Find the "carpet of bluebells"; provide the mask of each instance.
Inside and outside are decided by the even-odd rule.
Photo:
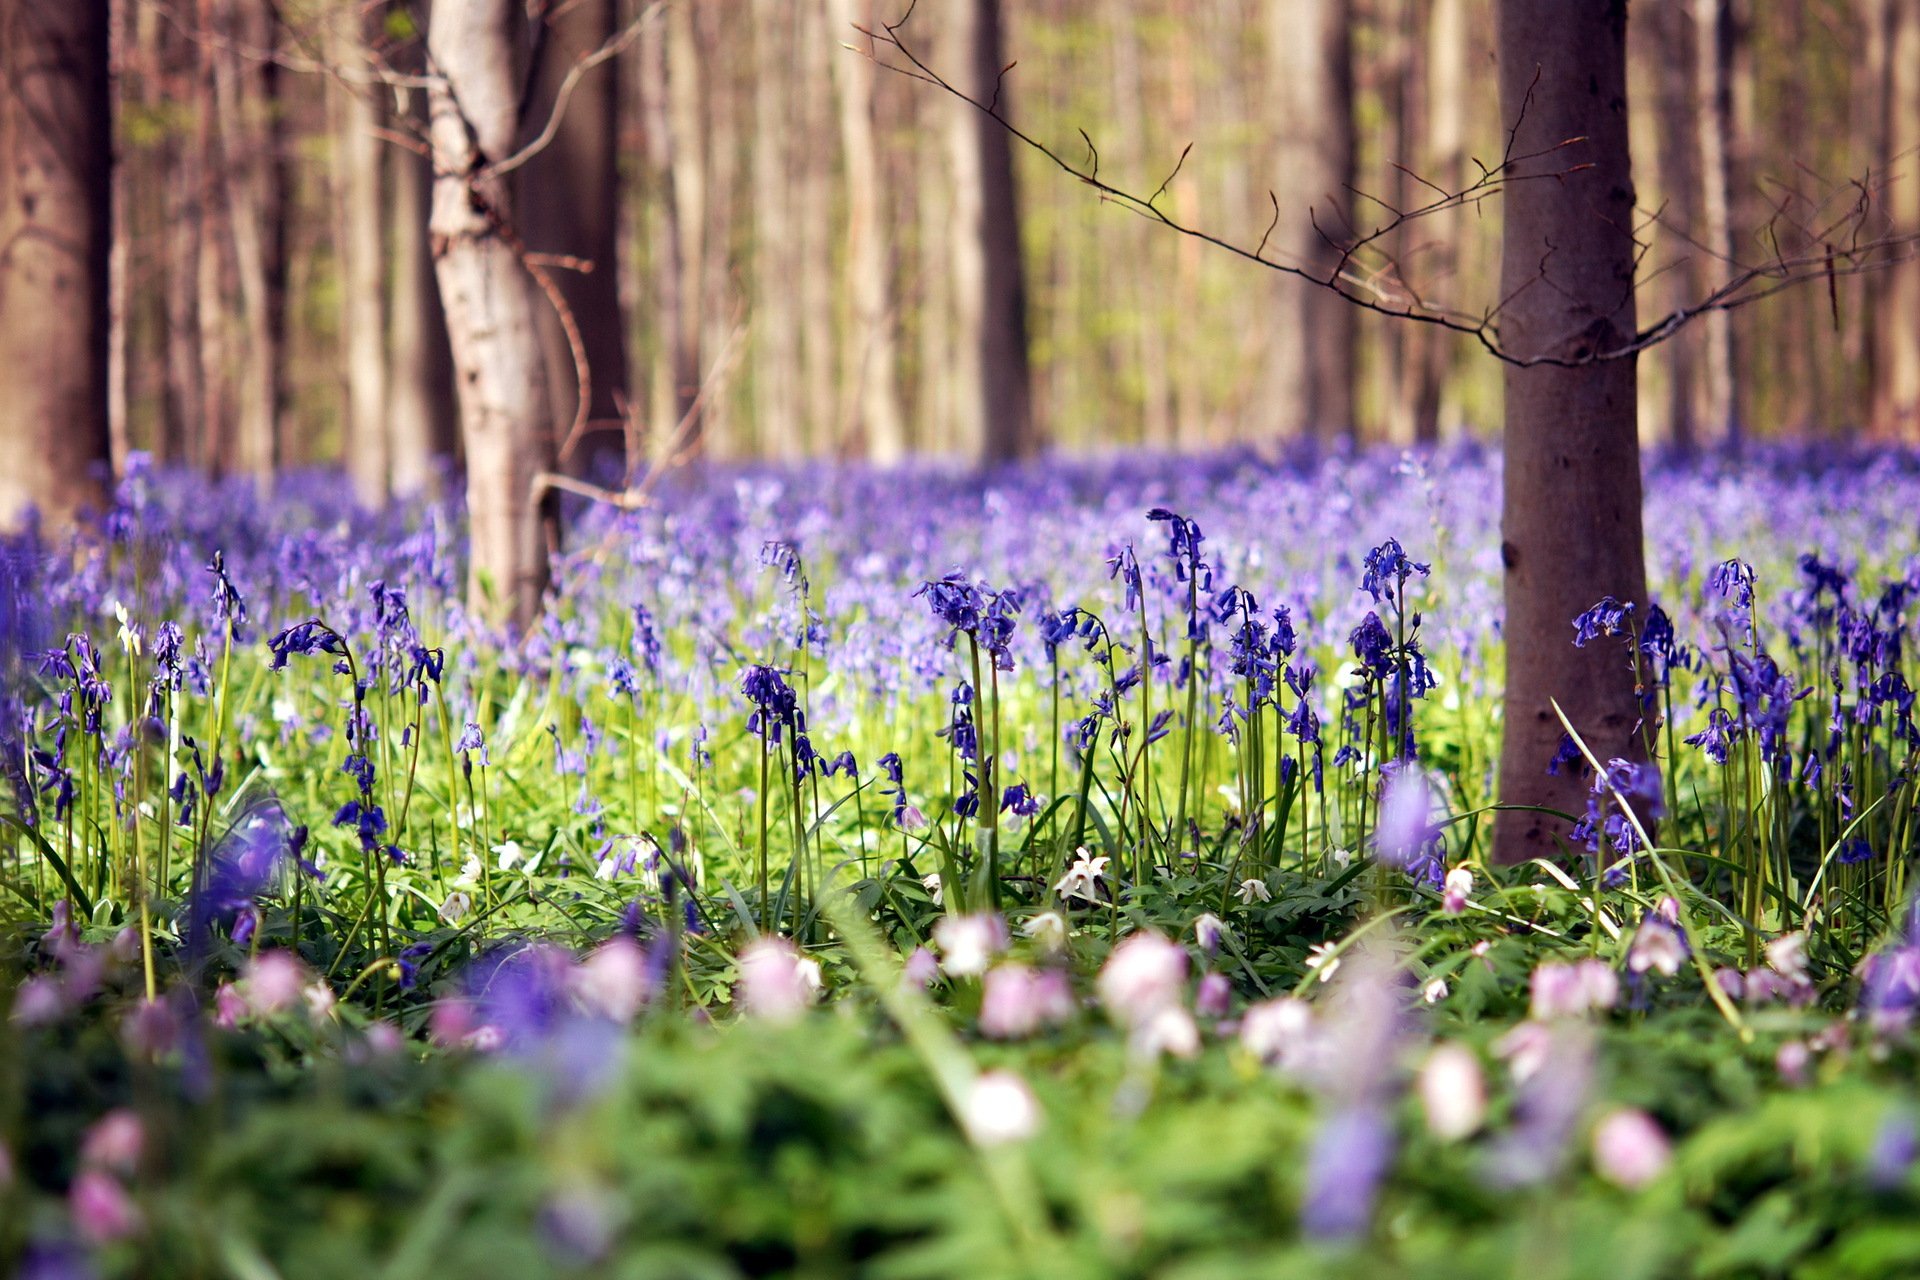
[[[1564,640],[1616,653],[1642,691],[1640,759],[1597,759],[1573,733],[1541,767],[1578,775],[1588,796],[1563,858],[1489,866],[1501,674],[1498,458],[1466,450],[1305,460],[1118,458],[1004,472],[718,471],[673,475],[640,511],[575,511],[547,616],[512,636],[469,609],[457,506],[355,511],[332,476],[288,477],[272,496],[133,466],[110,509],[69,540],[16,539],[0,553],[0,1271],[34,1277],[633,1276],[1896,1276],[1920,1274],[1920,1106],[1912,1016],[1920,1003],[1920,911],[1910,890],[1920,741],[1908,663],[1920,601],[1920,458],[1785,452],[1649,466],[1649,601],[1596,600]]]

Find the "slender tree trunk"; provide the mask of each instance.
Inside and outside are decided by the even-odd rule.
[[[572,473],[610,478],[625,474],[625,422],[632,395],[627,348],[627,327],[619,296],[618,230],[624,204],[619,169],[622,73],[616,58],[584,72],[576,83],[552,143],[522,169],[516,189],[526,245],[530,252],[574,257],[590,264],[590,270],[547,268],[574,320],[588,368],[588,432],[563,451],[562,464]],[[578,0],[554,7],[535,73],[522,143],[528,142],[549,120],[561,84],[576,64],[618,34],[619,0]],[[580,390],[574,353],[555,309],[549,304],[537,311],[556,421],[564,432],[575,422]]]
[[[1876,283],[1872,415],[1875,433],[1884,440],[1920,441],[1920,263],[1908,261],[1890,267]],[[1920,116],[1920,5],[1913,0],[1893,0],[1886,18],[1885,143],[1887,154],[1882,172],[1889,180],[1885,203],[1894,228],[1905,234],[1920,230]]]
[[[954,213],[951,255],[956,326],[954,369],[958,429],[965,448],[981,463],[992,465],[1031,456],[1037,451],[1027,336],[1026,293],[1017,199],[1009,138],[1001,126],[971,106],[957,102],[950,105]],[[952,13],[959,87],[980,102],[997,102],[1005,114],[1010,91],[999,75],[1005,66],[1000,0],[957,0]]]
[[[344,455],[356,498],[369,507],[383,506],[391,492],[392,455],[387,422],[384,201],[385,146],[376,133],[382,124],[377,90],[367,85],[335,81],[328,85],[333,121],[338,218],[336,244],[340,265],[341,335],[346,394]],[[357,70],[366,67],[361,4],[345,3],[329,15],[329,33],[334,63]]]
[[[0,396],[0,436],[9,456],[0,473],[0,526],[17,530],[34,509],[55,528],[70,522],[81,508],[102,504],[110,450],[107,396],[109,242],[111,234],[111,160],[108,5],[105,0],[0,0],[0,356],[6,368],[6,393]]]
[[[1465,0],[1433,0],[1424,35],[1427,54],[1427,127],[1424,143],[1430,179],[1451,192],[1463,189],[1466,172],[1467,111],[1470,102],[1469,43]],[[1438,442],[1454,342],[1449,336],[1423,325],[1416,339],[1413,438],[1422,445]],[[1427,231],[1433,243],[1423,274],[1435,291],[1456,289],[1462,279],[1462,242],[1467,222],[1457,211],[1435,216]]]
[[[1266,47],[1279,150],[1274,169],[1288,194],[1280,197],[1280,218],[1269,243],[1268,254],[1324,278],[1338,264],[1341,243],[1350,238],[1349,188],[1355,178],[1349,0],[1266,0]],[[1325,289],[1288,277],[1276,283],[1267,348],[1266,401],[1277,436],[1327,439],[1354,433],[1355,318],[1352,306]]]
[[[822,322],[799,326],[804,451],[810,457],[835,457],[845,452],[838,412],[839,328],[835,323],[837,278],[845,274],[845,265],[837,260],[838,240],[834,212],[837,131],[834,110],[830,50],[845,52],[827,42],[827,13],[819,0],[797,6],[794,63],[796,74],[791,105],[797,138],[817,140],[811,145],[796,145],[790,148],[796,232],[797,269],[794,282],[801,315],[821,318]]]
[[[203,152],[192,136],[193,118],[205,105],[197,101],[201,48],[169,22],[156,32],[160,53],[162,92],[171,103],[185,105],[186,125],[170,132],[162,152],[167,193],[164,239],[165,351],[165,408],[156,456],[164,463],[179,467],[193,463],[195,444],[205,419],[202,374],[197,346],[198,322],[198,265],[202,239]]]
[[[876,18],[873,0],[831,0],[833,61],[846,180],[847,204],[847,250],[851,274],[852,320],[850,340],[844,345],[844,383],[852,399],[856,437],[866,458],[882,466],[896,465],[905,458],[906,442],[898,385],[897,354],[891,285],[891,242],[880,182],[873,127],[875,76],[872,62],[860,54],[837,49],[837,42],[853,43],[862,39],[849,29],[854,22],[871,29]]]
[[[799,311],[795,304],[795,284],[800,272],[794,196],[789,157],[793,95],[794,24],[797,16],[790,0],[755,0],[752,168],[753,246],[753,400],[755,441],[762,455],[792,460],[805,452],[801,428]]]
[[[1700,170],[1702,177],[1702,241],[1716,261],[1709,266],[1709,273],[1728,274],[1733,253],[1734,47],[1736,36],[1729,0],[1693,0],[1694,42],[1701,107],[1698,115]],[[1700,365],[1703,398],[1702,419],[1712,438],[1737,448],[1743,425],[1738,412],[1733,321],[1726,311],[1712,311],[1701,320],[1704,335]]]
[[[682,5],[673,5],[664,21],[642,35],[642,56],[636,79],[636,96],[641,103],[649,169],[656,183],[655,218],[650,231],[652,279],[658,299],[651,401],[644,438],[630,442],[630,467],[642,461],[641,446],[651,453],[684,448],[687,441],[674,439],[674,433],[691,415],[700,380],[699,363],[698,277],[687,265],[688,233],[681,220],[685,200],[679,187],[686,178],[682,149],[695,149],[694,172],[698,173],[699,121],[697,97],[688,104],[693,138],[682,137],[679,97],[683,74],[697,75],[697,66],[683,70],[678,60],[691,54],[680,33],[691,26]]]
[[[389,228],[391,247],[388,305],[387,433],[391,443],[390,471],[392,492],[400,497],[436,492],[457,447],[452,360],[428,239],[432,173],[429,159],[397,148],[390,153]]]
[[[506,232],[512,225],[507,185],[484,172],[486,165],[510,155],[516,133],[518,85],[514,69],[513,0],[467,0],[435,7],[429,33],[429,54],[445,80],[428,95],[435,175],[431,218],[432,246],[453,356],[466,460],[470,547],[469,603],[477,612],[524,628],[537,616],[548,580],[554,504],[535,497],[535,476],[553,468],[556,446],[531,280]]]
[[[957,455],[963,448],[957,423],[956,388],[961,360],[955,355],[955,337],[953,249],[948,238],[949,229],[956,225],[952,175],[944,152],[930,146],[914,149],[914,191],[918,218],[915,314],[918,328],[913,406],[918,448],[941,455]],[[916,131],[933,128],[937,112],[952,111],[953,104],[943,101],[930,103],[915,97]],[[943,29],[934,39],[947,35]]]
[[[1502,802],[1581,813],[1587,782],[1576,770],[1546,773],[1563,733],[1552,706],[1556,701],[1600,758],[1634,755],[1638,710],[1629,660],[1616,641],[1574,649],[1572,619],[1605,594],[1646,607],[1634,360],[1620,359],[1568,370],[1546,365],[1505,368],[1503,555],[1507,660],[1500,790]],[[1633,194],[1628,139],[1625,0],[1570,6],[1558,0],[1500,0],[1498,24],[1502,118],[1519,122],[1513,153],[1550,153],[1520,166],[1506,194],[1501,283],[1503,344],[1518,356],[1572,358],[1618,345],[1635,333]],[[1540,813],[1505,810],[1496,819],[1494,853],[1504,863],[1555,853],[1567,825]],[[1575,162],[1589,166],[1554,180],[1525,181],[1526,173],[1553,173]],[[1576,155],[1551,150],[1568,138],[1585,138]]]
[[[1713,273],[1713,262],[1703,262],[1693,241],[1698,232],[1702,184],[1701,107],[1696,87],[1698,65],[1694,22],[1688,10],[1677,5],[1653,6],[1642,38],[1634,43],[1644,54],[1655,93],[1653,117],[1661,224],[1653,230],[1655,248],[1665,272],[1667,308],[1690,305]],[[1678,334],[1660,349],[1666,373],[1666,438],[1673,449],[1684,456],[1694,452],[1698,443],[1698,349],[1704,330]]]
[[[743,104],[751,98],[738,84],[728,59],[710,55],[736,37],[721,6],[690,3],[706,91],[702,96],[706,119],[701,206],[705,214],[696,224],[683,215],[682,227],[699,227],[701,253],[688,259],[690,267],[697,265],[703,298],[700,305],[704,396],[699,418],[701,451],[719,459],[748,453],[752,441],[737,428],[729,368],[737,358],[729,346],[744,311],[738,290],[739,264],[733,252],[736,225],[741,219],[741,154],[743,150]],[[745,318],[747,343],[763,321],[755,312]]]
[[[118,125],[123,119],[132,55],[128,0],[109,0],[109,120],[112,139],[108,276],[107,410],[112,473],[122,475],[131,446],[130,399],[130,341],[132,293],[130,275],[132,233],[126,152]]]
[[[244,61],[239,48],[272,49],[278,25],[265,10],[234,0],[222,0],[219,18],[226,43],[213,55],[215,99],[228,175],[225,190],[244,335],[238,363],[240,382],[229,461],[235,471],[253,477],[262,488],[269,485],[278,463],[278,426],[283,407],[286,288],[284,130],[278,89],[279,69],[273,61]]]

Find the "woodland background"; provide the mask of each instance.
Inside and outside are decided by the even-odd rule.
[[[988,404],[966,331],[980,323],[981,247],[954,229],[975,214],[964,141],[979,113],[941,90],[876,67],[855,25],[897,20],[906,6],[855,0],[566,0],[530,9],[528,131],[547,122],[559,83],[582,56],[628,33],[616,57],[578,76],[553,144],[515,173],[518,232],[565,294],[591,359],[594,440],[602,457],[624,426],[649,456],[1005,459],[1047,449],[1274,447],[1300,437],[1407,442],[1489,434],[1499,422],[1500,372],[1468,339],[1378,317],[1127,214],[1016,144],[1017,243],[985,247],[1018,263],[1031,382],[1030,420]],[[429,164],[419,145],[424,94],[396,84],[422,58],[420,5],[307,0],[113,0],[115,149],[110,412],[116,460],[133,448],[220,474],[344,461],[366,501],[433,485],[458,450],[449,364],[426,236]],[[1179,219],[1251,244],[1272,218],[1275,257],[1308,264],[1437,185],[1456,191],[1501,153],[1490,0],[923,0],[903,33],[936,69],[959,68],[983,9],[1003,23],[1001,102],[1023,129],[1078,161],[1097,146],[1102,177],[1149,193],[1194,144],[1160,201]],[[1861,200],[1869,216],[1842,229],[1867,237],[1920,229],[1920,0],[1699,1],[1634,5],[1629,68],[1644,315],[1700,297],[1740,265],[1810,242]],[[1640,359],[1642,439],[1686,448],[1752,436],[1920,436],[1920,262],[1902,262],[1705,320]],[[1416,221],[1387,240],[1381,288],[1413,288],[1473,313],[1498,305],[1499,200]],[[577,387],[567,342],[546,307],[555,422],[571,420]]]

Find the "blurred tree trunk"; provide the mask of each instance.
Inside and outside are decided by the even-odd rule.
[[[103,505],[110,447],[107,395],[109,245],[111,236],[111,134],[108,0],[0,0],[0,356],[5,362],[8,387],[0,399],[0,436],[10,459],[0,474],[0,526],[17,530],[34,509],[54,528],[69,522],[82,507]]]
[[[1032,456],[1037,451],[1027,335],[1026,292],[1015,181],[1009,139],[1003,127],[972,106],[949,103],[953,207],[951,249],[953,299],[957,334],[953,344],[955,403],[961,446],[982,464],[993,465]],[[1005,65],[1000,0],[957,0],[950,14],[958,71],[954,81],[968,96],[1007,111],[1009,90],[999,79]]]
[[[238,366],[240,383],[228,464],[267,487],[277,467],[279,423],[283,408],[287,270],[285,142],[277,63],[268,59],[245,59],[239,49],[271,50],[276,45],[278,24],[267,10],[236,0],[221,0],[218,30],[224,41],[214,52],[214,91],[227,174],[225,191],[244,335]]]
[[[729,375],[738,355],[731,348],[750,341],[761,320],[741,304],[734,253],[735,227],[740,220],[740,199],[743,105],[750,96],[740,85],[736,60],[711,55],[712,51],[729,47],[728,17],[721,7],[687,0],[687,8],[699,19],[692,27],[703,73],[705,119],[702,199],[704,215],[696,225],[683,216],[682,227],[697,227],[701,254],[689,257],[690,269],[696,263],[703,297],[700,306],[703,361],[709,366],[727,357],[724,367],[703,367],[705,394],[699,416],[701,450],[720,458],[750,453],[753,442],[737,430]],[[733,337],[746,312],[742,338]]]
[[[847,249],[851,282],[852,333],[843,350],[843,383],[850,397],[855,438],[861,455],[883,467],[900,463],[907,451],[899,394],[894,310],[890,279],[892,248],[874,141],[875,70],[867,55],[837,49],[840,41],[865,47],[870,43],[849,28],[856,23],[871,30],[876,20],[873,0],[831,0],[833,68],[838,95],[840,130],[845,161],[847,204]]]
[[[943,148],[923,146],[912,149],[910,174],[916,212],[914,313],[917,326],[913,406],[914,443],[920,450],[948,456],[959,453],[962,447],[956,423],[956,363],[954,356],[953,274],[948,232],[953,223],[952,177]],[[943,99],[930,101],[917,94],[908,99],[916,136],[934,129],[955,104]],[[935,41],[946,33],[935,30]]]
[[[1736,142],[1735,87],[1735,51],[1738,35],[1730,0],[1693,0],[1694,42],[1701,107],[1698,116],[1702,221],[1700,237],[1710,256],[1708,275],[1726,276],[1734,255],[1732,234],[1734,195],[1733,177]],[[1737,448],[1743,431],[1736,374],[1737,353],[1731,314],[1716,309],[1703,317],[1700,368],[1702,402],[1701,419],[1711,438]]]
[[[1893,229],[1904,234],[1920,230],[1920,113],[1920,4],[1913,0],[1888,0],[1881,17],[1885,46],[1883,155],[1880,172],[1889,185],[1884,197]],[[1920,263],[1908,261],[1888,268],[1876,283],[1874,296],[1871,418],[1875,434],[1884,440],[1920,441]]]
[[[400,497],[435,492],[457,449],[452,360],[429,247],[428,228],[432,174],[429,158],[396,147],[390,154],[389,233],[391,240],[388,305],[389,334],[386,426],[391,445],[390,470],[392,492]]]
[[[1182,0],[1175,7],[1170,55],[1171,89],[1168,106],[1176,137],[1192,139],[1199,119],[1199,92],[1197,81],[1203,69],[1195,65],[1194,37],[1202,19]],[[1202,379],[1194,375],[1199,363],[1189,329],[1183,325],[1175,331],[1180,340],[1178,365],[1188,374],[1170,376],[1174,435],[1181,449],[1197,451],[1205,447],[1206,424],[1202,402]],[[1186,317],[1200,312],[1199,283],[1203,245],[1193,238],[1181,237],[1174,247],[1175,261],[1172,295],[1172,315]],[[1191,225],[1200,220],[1198,175],[1174,183],[1166,194],[1176,218]]]
[[[619,224],[624,204],[619,168],[621,74],[618,57],[586,70],[577,80],[551,143],[519,171],[515,188],[528,252],[584,259],[589,269],[546,268],[575,321],[588,367],[588,430],[560,460],[574,474],[613,477],[625,474],[625,423],[632,395],[627,348],[627,327],[620,300]],[[620,28],[619,0],[576,0],[550,7],[519,141],[524,146],[549,122],[563,81],[578,63],[615,37]],[[574,354],[555,308],[546,304],[537,310],[555,423],[565,432],[575,422],[580,393]]]
[[[132,295],[130,272],[132,238],[126,148],[123,140],[127,83],[137,74],[133,66],[138,60],[133,49],[128,0],[109,0],[109,116],[112,151],[110,185],[110,243],[108,259],[108,334],[106,368],[108,425],[113,475],[122,475],[131,446],[130,423],[130,338]]]
[[[532,282],[505,232],[512,224],[507,184],[484,169],[511,154],[517,128],[518,81],[514,75],[513,0],[467,0],[435,8],[429,31],[429,55],[445,81],[428,94],[435,175],[431,217],[432,246],[454,363],[465,452],[470,539],[469,604],[482,615],[523,627],[537,616],[548,580],[551,543],[556,536],[555,504],[534,494],[535,476],[553,468],[556,448]]]
[[[225,197],[230,184],[230,169],[223,150],[214,86],[215,71],[210,51],[200,67],[195,145],[202,157],[202,183],[199,195],[197,274],[196,335],[203,401],[203,417],[194,435],[197,466],[209,476],[219,478],[230,471],[236,402],[233,368],[233,316],[229,301],[235,275],[233,229]],[[203,9],[203,18],[211,18],[210,5]]]
[[[1425,159],[1428,178],[1450,192],[1464,188],[1467,168],[1467,116],[1472,93],[1469,72],[1469,28],[1464,0],[1433,0],[1424,36],[1427,59]],[[1414,336],[1412,407],[1414,440],[1423,444],[1437,443],[1455,340],[1431,326],[1420,326]],[[1462,244],[1469,220],[1455,210],[1427,219],[1431,247],[1422,265],[1422,276],[1435,293],[1457,290],[1464,281]],[[1422,6],[1414,4],[1411,11],[1417,16]]]
[[[643,53],[637,79],[650,167],[658,182],[657,219],[653,233],[653,280],[659,298],[653,400],[649,415],[648,452],[685,449],[692,441],[673,439],[673,432],[686,421],[690,437],[698,425],[691,420],[700,383],[699,228],[702,177],[697,48],[686,3],[671,4],[663,22],[643,35]]]
[[[1274,169],[1287,194],[1280,197],[1280,218],[1267,247],[1270,256],[1324,278],[1340,259],[1340,244],[1350,238],[1349,188],[1355,176],[1349,0],[1267,0],[1265,7],[1268,77],[1278,149]],[[1351,436],[1354,431],[1355,314],[1351,305],[1328,290],[1291,277],[1276,282],[1267,344],[1266,401],[1275,432],[1282,438]]]
[[[458,439],[452,365],[444,313],[440,305],[429,238],[432,167],[430,156],[406,145],[387,146],[386,229],[389,262],[386,278],[387,335],[384,424],[389,445],[389,490],[401,497],[437,493],[457,461]],[[386,16],[386,61],[402,74],[420,74],[427,68],[423,24],[430,20],[431,5],[389,0]],[[404,137],[425,139],[428,123],[424,94],[410,89],[398,94],[391,127]]]
[[[165,407],[156,455],[159,461],[176,466],[190,465],[204,418],[201,369],[197,347],[198,321],[198,262],[200,254],[204,156],[191,135],[194,116],[205,107],[196,100],[202,49],[172,22],[157,24],[162,90],[165,99],[183,110],[185,124],[169,132],[161,151],[167,191],[164,228]]]
[[[1556,700],[1599,758],[1637,755],[1634,728],[1639,713],[1630,664],[1617,641],[1573,648],[1571,620],[1605,594],[1646,607],[1634,359],[1619,359],[1577,368],[1506,366],[1502,554],[1505,570],[1506,677],[1500,801],[1582,813],[1587,783],[1579,770],[1546,773],[1564,732],[1551,706]],[[1570,6],[1558,0],[1500,0],[1498,21],[1500,101],[1503,119],[1519,122],[1513,153],[1549,153],[1517,166],[1514,176],[1561,173],[1557,180],[1513,181],[1506,187],[1501,281],[1503,345],[1520,357],[1573,357],[1626,342],[1635,333],[1633,194],[1628,138],[1625,0]],[[1508,863],[1557,853],[1567,825],[1540,813],[1502,810],[1495,821],[1494,857]],[[1552,148],[1574,137],[1586,140],[1563,152]]]
[[[791,145],[793,204],[797,222],[795,286],[800,314],[816,320],[798,328],[805,452],[809,457],[836,457],[846,449],[838,408],[841,365],[836,317],[836,282],[847,274],[847,266],[838,260],[835,212],[837,134],[831,63],[834,54],[845,52],[827,39],[828,13],[819,0],[797,5],[791,109],[797,138],[811,141],[811,145]]]
[[[376,132],[382,125],[378,88],[337,78],[328,84],[333,133],[337,215],[336,251],[339,264],[340,318],[346,405],[342,450],[356,498],[370,508],[385,504],[391,492],[392,450],[386,415],[387,342],[384,166],[386,147]],[[364,71],[368,64],[361,4],[348,0],[328,15],[332,63],[351,72]]]
[[[793,109],[794,7],[789,0],[753,0],[753,126],[751,166],[753,243],[752,295],[753,339],[752,385],[755,441],[761,456],[795,460],[805,451],[800,426],[799,312],[795,305],[795,285],[799,275],[790,164],[790,115]]]
[[[1654,232],[1658,266],[1666,269],[1664,293],[1667,310],[1693,303],[1718,264],[1705,260],[1696,245],[1702,193],[1701,103],[1697,88],[1696,26],[1688,10],[1674,4],[1651,7],[1643,37],[1633,43],[1645,53],[1649,76],[1655,88],[1655,156],[1662,220]],[[1666,370],[1666,433],[1669,444],[1684,456],[1698,448],[1698,353],[1704,330],[1679,334],[1665,344],[1660,355]]]

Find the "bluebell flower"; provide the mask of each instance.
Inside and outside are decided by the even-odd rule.
[[[1384,677],[1394,669],[1393,640],[1376,612],[1369,611],[1350,635],[1350,643],[1360,665],[1375,676]]]
[[[1871,860],[1874,855],[1873,849],[1867,840],[1862,838],[1854,838],[1843,842],[1835,858],[1841,865],[1856,865]]]
[[[1600,638],[1618,635],[1629,630],[1635,607],[1632,603],[1624,603],[1609,594],[1573,620],[1576,633],[1574,643],[1576,647],[1583,647]]]
[[[1397,603],[1402,585],[1411,578],[1427,578],[1430,574],[1430,564],[1412,561],[1396,539],[1388,538],[1385,542],[1370,550],[1365,557],[1361,588],[1377,602]]]
[[[1368,1228],[1379,1186],[1392,1166],[1394,1143],[1391,1127],[1379,1107],[1367,1104],[1342,1107],[1323,1122],[1308,1154],[1300,1219],[1303,1233],[1319,1239],[1346,1240],[1363,1234]]]

